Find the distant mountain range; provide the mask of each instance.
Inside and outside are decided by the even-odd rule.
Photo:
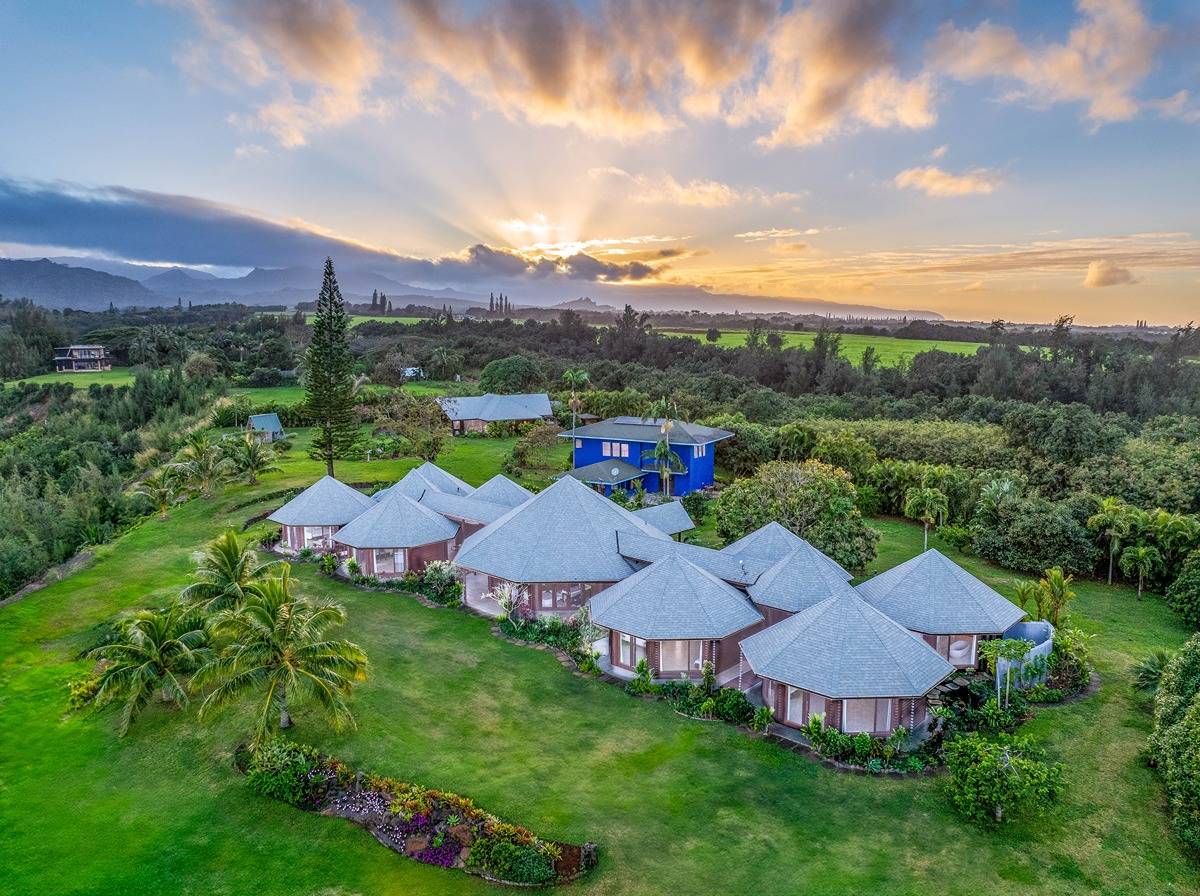
[[[315,300],[323,276],[320,268],[255,268],[240,277],[219,277],[195,268],[154,266],[81,257],[67,256],[34,260],[0,259],[0,297],[25,298],[52,309],[102,310],[110,306],[164,306],[180,301],[204,304],[235,302],[251,305],[294,305]],[[876,306],[838,303],[818,299],[711,293],[694,286],[661,284],[633,285],[597,282],[587,286],[594,296],[564,300],[562,292],[578,290],[578,281],[497,281],[495,288],[513,296],[513,306],[614,312],[627,303],[646,311],[685,311],[813,314],[832,317],[943,319],[941,315],[930,311],[888,309]],[[409,305],[446,306],[456,313],[487,306],[486,295],[449,288],[434,289],[407,284],[365,267],[348,265],[338,267],[338,281],[346,300],[357,303],[368,302],[374,290],[385,294],[396,309]]]

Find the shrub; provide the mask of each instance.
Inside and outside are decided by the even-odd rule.
[[[360,566],[355,558],[352,557],[347,560],[346,566],[348,575],[353,579],[358,577],[361,573]]]
[[[256,367],[247,378],[247,385],[254,388],[262,388],[278,386],[282,384],[284,379],[282,371],[278,368]]]
[[[1200,848],[1200,634],[1196,634],[1182,647],[1163,671],[1155,697],[1154,726],[1150,741],[1150,758],[1163,777],[1172,814],[1172,826],[1180,838],[1194,848]]]
[[[697,490],[689,493],[681,498],[682,505],[690,518],[698,525],[702,524],[708,514],[712,500],[712,493],[707,490]]]
[[[428,599],[437,603],[453,607],[460,603],[463,587],[455,567],[448,561],[437,560],[429,563],[425,568],[421,577],[421,590]]]
[[[72,712],[80,710],[92,704],[100,687],[100,677],[95,674],[73,679],[67,683],[68,692],[67,711]]]
[[[750,726],[755,732],[766,732],[773,720],[774,710],[768,706],[759,706],[754,710],[753,715],[750,721]]]
[[[720,688],[713,696],[714,707],[713,714],[718,718],[736,725],[745,725],[751,722],[755,713],[755,709],[743,692],[735,688]]]
[[[1000,823],[1014,816],[1039,814],[1058,796],[1062,785],[1061,765],[1046,763],[1044,753],[1030,738],[1001,735],[993,741],[976,732],[949,741],[945,747],[945,757],[950,776],[948,787],[951,802],[958,812],[969,820],[980,824]]]
[[[535,844],[524,844],[494,837],[480,837],[473,843],[469,856],[470,863],[485,870],[494,877],[510,882],[536,884],[549,882],[554,876],[553,864],[546,851]]]
[[[246,773],[247,781],[256,792],[296,806],[314,804],[323,792],[325,782],[322,776],[314,775],[320,765],[318,754],[310,747],[299,745],[281,738],[270,738],[262,743],[251,754]]]
[[[651,692],[652,686],[651,675],[649,666],[645,658],[638,660],[635,669],[635,677],[626,684],[626,692],[636,696],[644,695]]]
[[[1167,603],[1187,624],[1194,628],[1200,628],[1200,549],[1192,551],[1185,560],[1180,574],[1168,588],[1166,594]]]
[[[973,542],[973,535],[969,527],[954,525],[941,525],[936,531],[937,537],[951,547],[965,553],[970,552]]]
[[[321,572],[332,577],[336,573],[339,567],[339,557],[333,553],[326,553],[320,556],[318,563],[318,567]]]
[[[1068,692],[1078,691],[1089,683],[1092,671],[1091,646],[1092,636],[1086,634],[1078,629],[1062,627],[1055,630],[1053,648],[1048,664],[1051,684]]]

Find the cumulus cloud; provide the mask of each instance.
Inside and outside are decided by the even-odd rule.
[[[564,256],[541,251],[500,248],[478,243],[456,253],[430,258],[409,256],[385,247],[371,246],[298,222],[276,222],[233,207],[200,199],[113,186],[96,188],[67,183],[36,183],[0,178],[0,241],[32,246],[51,246],[141,262],[234,268],[263,267],[313,267],[328,254],[339,263],[382,273],[409,282],[442,284],[486,282],[496,278],[539,278],[554,277],[611,282],[649,279],[664,270],[673,253],[614,261],[580,249]]]
[[[589,176],[595,179],[605,179],[623,184],[631,200],[639,203],[716,208],[749,203],[772,204],[799,200],[803,195],[795,192],[768,192],[756,187],[738,188],[722,182],[709,179],[692,179],[682,183],[669,174],[650,175],[633,174],[618,167],[609,166],[589,169]]]
[[[896,67],[886,32],[902,5],[894,0],[820,0],[790,9],[772,28],[767,47],[767,61],[763,78],[735,109],[735,119],[771,121],[772,131],[759,141],[766,147],[814,144],[840,131],[861,126],[924,128],[935,122],[933,80],[922,72],[906,78]]]
[[[176,61],[187,74],[199,81],[233,88],[229,81],[266,90],[270,97],[248,114],[234,114],[230,119],[241,127],[271,133],[283,147],[304,146],[310,134],[323,128],[340,125],[366,114],[380,114],[387,106],[368,95],[369,87],[380,71],[380,56],[361,28],[357,9],[345,0],[163,0],[191,12],[200,35],[176,51]]]
[[[1016,84],[1007,97],[1036,103],[1081,102],[1087,105],[1086,115],[1095,125],[1131,119],[1141,107],[1134,91],[1149,72],[1163,37],[1163,30],[1151,24],[1137,0],[1076,0],[1081,19],[1062,43],[1026,44],[1013,28],[986,22],[971,30],[961,30],[948,23],[941,27],[931,49],[939,67],[956,78],[969,81],[996,77]]]
[[[935,197],[952,197],[979,194],[990,194],[1001,184],[999,173],[985,169],[979,169],[959,174],[950,173],[936,166],[926,166],[906,169],[895,176],[894,182],[897,187],[915,189]]]
[[[1090,262],[1081,285],[1090,288],[1099,288],[1134,283],[1134,277],[1129,269],[1121,267],[1107,259],[1098,259]]]

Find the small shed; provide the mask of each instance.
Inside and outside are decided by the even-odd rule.
[[[246,429],[257,437],[261,442],[270,443],[282,438],[284,434],[283,429],[278,413],[273,412],[268,413],[249,415]]]

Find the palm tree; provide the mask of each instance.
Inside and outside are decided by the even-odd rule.
[[[274,465],[276,457],[274,450],[259,440],[254,434],[247,432],[242,438],[234,440],[227,448],[226,456],[237,475],[245,476],[248,486],[257,484],[259,476],[266,473],[279,472],[280,468]]]
[[[181,497],[181,487],[175,470],[170,467],[158,470],[138,484],[133,493],[149,500],[154,508],[159,513],[160,519],[164,520],[168,518],[169,510]]]
[[[204,680],[213,679],[219,682],[200,707],[200,718],[205,718],[218,709],[253,694],[256,703],[253,742],[258,745],[269,733],[275,717],[281,730],[292,727],[290,708],[293,699],[310,696],[318,703],[337,730],[354,722],[346,702],[354,683],[366,679],[367,657],[359,646],[348,641],[326,639],[326,630],[347,620],[344,608],[333,604],[317,604],[293,597],[287,575],[261,581],[240,609],[222,611],[214,621],[214,630],[227,640],[228,646],[200,672]]]
[[[586,388],[589,381],[589,373],[583,369],[566,369],[563,374],[564,383],[571,389],[571,397],[568,403],[572,413],[572,438],[575,434],[577,414],[582,405],[577,395],[577,390]]]
[[[1145,578],[1152,575],[1160,568],[1162,561],[1161,553],[1155,547],[1143,545],[1129,546],[1121,554],[1119,564],[1121,571],[1128,577],[1137,576],[1137,599],[1142,600]]]
[[[180,454],[181,460],[174,465],[190,490],[204,496],[211,496],[214,485],[223,479],[229,468],[229,461],[222,454],[208,434],[201,432],[189,436]]]
[[[120,626],[117,641],[93,649],[87,656],[105,662],[92,703],[101,706],[116,700],[124,700],[116,732],[123,737],[132,723],[157,693],[163,701],[182,707],[189,705],[185,677],[198,669],[209,657],[209,641],[204,624],[204,616],[194,608],[174,605],[164,610],[140,610]]]
[[[1154,539],[1160,547],[1163,557],[1163,567],[1173,568],[1176,558],[1183,557],[1200,544],[1200,517],[1170,512],[1160,509],[1152,513],[1151,528],[1154,534]]]
[[[200,559],[195,574],[196,581],[184,589],[180,596],[183,601],[201,606],[205,611],[212,612],[239,608],[266,573],[281,565],[282,561],[274,560],[260,565],[257,553],[249,547],[249,541],[240,540],[234,530],[229,530],[208,545]]]
[[[667,497],[671,496],[671,474],[685,471],[686,467],[678,454],[669,448],[669,441],[664,439],[657,442],[653,449],[642,453],[642,460],[649,458],[653,459],[660,478],[660,487],[663,495]]]
[[[1119,498],[1109,497],[1099,499],[1096,512],[1086,521],[1089,530],[1101,532],[1108,542],[1108,572],[1107,581],[1109,585],[1113,584],[1114,563],[1120,544],[1120,539],[1126,534],[1129,518],[1129,506]]]
[[[1031,618],[1035,620],[1045,618],[1043,593],[1037,583],[1029,580],[1021,580],[1013,582],[1014,594],[1014,602],[1026,611]]]
[[[941,490],[931,487],[923,486],[911,488],[906,492],[903,512],[906,517],[922,522],[924,531],[924,550],[928,550],[928,534],[930,525],[943,522],[948,512],[948,498]]]
[[[1044,571],[1044,575],[1039,581],[1039,587],[1042,591],[1047,611],[1047,620],[1057,628],[1059,624],[1062,612],[1076,595],[1070,588],[1074,580],[1073,575],[1068,574],[1064,575],[1063,569],[1057,566]]]

